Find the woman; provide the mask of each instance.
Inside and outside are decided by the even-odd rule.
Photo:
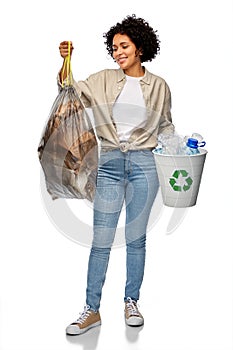
[[[157,134],[162,133],[173,133],[174,129],[171,118],[171,99],[169,87],[163,79],[150,73],[141,63],[151,61],[158,53],[160,48],[158,38],[155,32],[144,19],[133,16],[128,16],[121,22],[112,27],[104,36],[107,50],[119,67],[118,69],[107,69],[92,75],[86,80],[74,84],[85,107],[92,107],[95,123],[96,132],[101,144],[96,193],[94,203],[94,234],[88,267],[86,297],[86,305],[78,320],[68,326],[66,330],[66,334],[73,335],[84,333],[89,329],[102,324],[99,311],[102,289],[105,280],[109,257],[122,207],[125,201],[126,212],[125,235],[127,258],[127,273],[124,298],[125,306],[125,321],[128,326],[141,326],[144,322],[143,316],[138,309],[137,303],[143,278],[145,262],[146,231],[151,209],[159,187],[158,179],[153,155],[151,151],[157,144]],[[68,54],[68,42],[62,42],[59,47],[61,56],[65,58]],[[62,70],[65,77],[67,73],[63,64]],[[71,54],[73,48],[71,42]]]

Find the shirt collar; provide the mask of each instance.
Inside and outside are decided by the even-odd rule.
[[[120,68],[118,69],[117,70],[117,82],[119,82],[125,79],[125,76],[124,71]]]

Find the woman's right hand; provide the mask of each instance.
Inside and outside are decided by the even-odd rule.
[[[63,64],[61,69],[59,73],[60,81],[62,83],[64,82],[68,74],[70,74],[70,71],[67,71],[67,66],[65,58],[68,56],[69,52],[69,48],[68,41],[64,41],[60,43],[59,48],[60,54],[63,59]],[[71,40],[70,43],[70,56],[72,55],[73,47]]]
[[[60,54],[63,59],[65,59],[68,55],[69,51],[68,50],[68,43],[70,42],[66,41],[64,41],[60,43],[59,48]],[[72,55],[72,54],[73,48],[74,50],[71,40],[70,43],[70,55]]]

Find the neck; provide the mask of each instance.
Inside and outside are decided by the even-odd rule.
[[[126,69],[125,68],[124,73],[129,76],[136,77],[140,77],[144,76],[145,72],[144,73],[144,69],[141,65],[139,66],[132,67],[128,69]]]

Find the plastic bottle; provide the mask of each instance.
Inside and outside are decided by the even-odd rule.
[[[198,147],[202,147],[206,145],[205,141],[200,142],[199,143],[197,139],[193,138],[188,138],[186,144],[185,150],[185,154],[189,155],[193,155],[201,153],[200,152],[198,148]]]

